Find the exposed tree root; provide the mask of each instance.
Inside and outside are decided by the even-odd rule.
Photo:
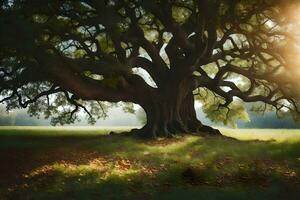
[[[230,139],[235,139],[230,137],[222,135],[220,131],[217,129],[202,124],[197,127],[189,128],[186,127],[184,131],[182,130],[184,129],[175,129],[174,126],[171,132],[169,128],[159,128],[147,125],[139,129],[133,129],[129,131],[120,133],[121,135],[130,136],[136,137],[142,139],[154,139],[162,137],[167,138],[171,138],[179,136],[190,135],[195,135],[205,137],[220,137]],[[112,132],[109,134],[116,134],[118,133]]]

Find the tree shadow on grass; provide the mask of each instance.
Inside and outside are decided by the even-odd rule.
[[[299,161],[300,143],[247,141],[230,140],[218,138],[204,138],[192,136],[171,140],[149,141],[142,141],[134,138],[117,135],[95,135],[89,136],[85,135],[77,135],[51,136],[47,135],[21,136],[9,136],[1,137],[1,150],[0,157],[2,178],[3,197],[9,199],[180,199],[184,198],[193,199],[249,199],[250,194],[252,199],[299,199]],[[18,145],[24,142],[28,142],[24,147]],[[10,188],[6,187],[9,182]]]

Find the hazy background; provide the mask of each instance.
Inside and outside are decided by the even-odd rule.
[[[249,111],[250,122],[246,122],[238,121],[238,128],[300,128],[300,124],[294,122],[291,118],[279,119],[277,118],[276,114],[271,112],[264,115],[260,115],[256,113]],[[27,114],[26,110],[16,110],[12,112],[8,113],[5,110],[4,106],[0,106],[0,126],[50,126],[50,120],[41,118],[32,117]],[[98,120],[95,126],[139,126],[143,125],[141,118],[141,113],[144,113],[139,107],[138,114],[125,113],[122,108],[118,108],[114,107],[108,112],[108,116],[106,119],[102,119]],[[207,119],[204,113],[201,112],[201,108],[198,106],[196,106],[197,114],[198,118],[205,124],[215,126],[223,126],[223,123],[214,123]],[[90,126],[83,117],[81,121],[71,125],[73,126]]]

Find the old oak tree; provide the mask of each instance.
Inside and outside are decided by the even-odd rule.
[[[229,118],[235,116],[234,110],[243,111],[242,102],[261,102],[260,110],[273,109],[280,115],[289,115],[298,118],[299,104],[298,80],[300,76],[300,60],[297,56],[299,52],[297,32],[299,28],[300,17],[297,16],[297,1],[249,0],[91,0],[69,1],[53,0],[49,1],[33,0],[2,0],[0,6],[0,102],[5,102],[7,109],[26,108],[33,116],[42,113],[46,117],[52,117],[52,123],[74,123],[81,109],[87,113],[91,123],[95,122],[95,117],[104,117],[107,108],[104,102],[123,102],[139,104],[144,110],[147,117],[147,124],[141,129],[135,131],[143,137],[171,136],[177,133],[200,132],[219,134],[218,130],[205,126],[197,119],[194,104],[195,97],[203,103],[203,108],[208,117],[213,117],[226,123]]]

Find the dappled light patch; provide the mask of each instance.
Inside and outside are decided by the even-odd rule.
[[[97,158],[93,159],[89,161],[89,166],[91,166],[91,168],[100,169],[104,168],[107,164],[109,161],[105,159],[101,158]]]

